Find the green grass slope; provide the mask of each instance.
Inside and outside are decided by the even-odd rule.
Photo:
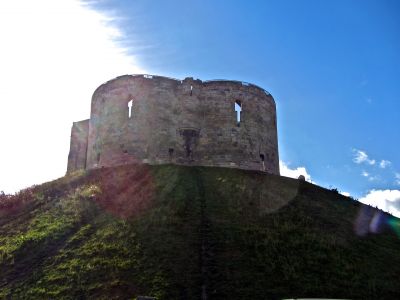
[[[134,299],[139,295],[155,296],[159,299],[276,299],[298,297],[319,297],[363,299],[400,299],[400,239],[396,232],[399,228],[399,220],[332,191],[304,182],[283,177],[233,169],[196,167],[134,165],[76,173],[48,183],[22,191],[14,196],[0,195],[0,299]]]

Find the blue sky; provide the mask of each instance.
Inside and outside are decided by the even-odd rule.
[[[305,166],[314,181],[327,186],[331,185],[359,197],[371,189],[397,189],[395,173],[400,171],[399,149],[400,137],[400,3],[396,1],[334,1],[234,1],[108,1],[98,4],[97,9],[112,10],[122,18],[118,23],[127,35],[123,42],[149,72],[180,78],[190,76],[205,79],[218,78],[237,79],[251,82],[266,88],[275,98],[278,108],[279,146],[281,159],[292,167]],[[371,164],[366,161],[354,162],[358,150],[368,154]]]
[[[119,75],[143,72],[179,78],[193,77],[205,80],[221,78],[247,81],[263,87],[273,95],[277,104],[279,149],[283,169],[289,174],[305,173],[313,182],[326,187],[334,187],[364,201],[400,213],[400,2],[384,0],[280,1],[177,1],[113,0],[93,2],[86,6],[77,1],[62,0],[58,3],[79,3],[73,8],[68,8],[68,24],[60,27],[66,30],[49,33],[43,38],[68,40],[68,46],[56,49],[59,53],[55,60],[66,60],[62,68],[52,69],[53,75],[70,72],[68,89],[79,84],[80,94],[71,94],[63,103],[64,117],[48,119],[52,112],[45,112],[43,119],[60,124],[59,138],[68,139],[66,127],[70,128],[71,122],[89,117],[90,95],[102,82]],[[66,10],[58,11],[56,6],[45,12],[51,1],[39,0],[44,26],[53,26],[46,18],[51,14],[59,16],[54,22],[61,22]],[[61,175],[60,168],[34,180],[30,179],[23,182],[36,183]],[[66,164],[65,143],[60,141],[60,149],[53,159]],[[26,17],[22,23],[21,34],[35,23],[36,17],[27,23]],[[100,35],[103,29],[104,40],[113,45],[94,40],[92,35]],[[78,6],[91,16],[80,19]],[[42,138],[47,149],[47,140],[56,138],[49,135]],[[87,27],[87,32],[80,40],[75,38]],[[82,78],[74,79],[74,73],[83,72]],[[12,7],[15,14],[24,8]],[[33,7],[24,16],[36,13]],[[68,32],[75,22],[80,26]],[[8,182],[2,181],[3,187],[6,191]],[[76,53],[76,57],[71,57],[71,49]],[[47,45],[43,42],[38,51]],[[45,124],[35,132],[45,129]],[[9,113],[16,113],[17,108]]]

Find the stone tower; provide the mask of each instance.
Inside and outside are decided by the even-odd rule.
[[[273,97],[263,89],[254,85],[238,81],[215,80],[203,81],[190,78],[179,80],[154,75],[124,75],[109,81],[97,88],[92,97],[90,119],[73,123],[67,173],[82,169],[88,169],[134,163],[164,164],[168,163],[207,166],[216,166],[265,171],[274,174],[279,174],[276,110]]]

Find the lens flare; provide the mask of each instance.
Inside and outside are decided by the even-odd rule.
[[[400,236],[400,219],[394,217],[390,217],[388,221],[389,226],[391,227],[394,232],[398,235],[399,238]]]
[[[96,180],[98,183],[101,191],[94,199],[102,208],[116,216],[125,219],[130,217],[140,215],[151,207],[153,202],[155,186],[153,178],[151,174],[149,166],[142,164],[131,164],[118,167],[100,169],[94,171],[97,173]]]
[[[381,233],[387,221],[387,215],[383,213],[380,211],[376,211],[370,222],[369,227],[369,231],[372,233]]]
[[[363,205],[360,210],[354,224],[354,229],[355,233],[359,236],[365,236],[370,233],[375,234],[381,233],[386,229],[391,228],[400,238],[400,219],[390,215],[387,213],[379,210],[370,206]]]
[[[359,236],[364,236],[368,234],[370,221],[372,218],[372,208],[371,208],[367,206],[362,206],[355,221],[354,228],[355,233]]]

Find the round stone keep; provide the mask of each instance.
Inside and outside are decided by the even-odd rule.
[[[236,81],[217,80],[203,81],[190,78],[179,80],[153,75],[125,75],[104,83],[95,90],[92,99],[90,120],[74,123],[71,136],[71,147],[68,170],[83,168],[87,169],[112,166],[137,162],[153,164],[167,164],[165,163],[225,167],[264,171],[274,174],[279,174],[276,109],[273,97],[263,89],[255,85]],[[87,127],[87,143],[85,146],[81,131]]]

